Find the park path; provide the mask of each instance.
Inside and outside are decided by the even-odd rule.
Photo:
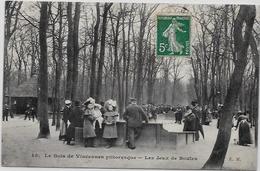
[[[186,145],[176,150],[153,148],[155,149],[138,147],[134,150],[131,150],[125,147],[114,147],[106,150],[104,147],[92,148],[87,148],[77,145],[71,146],[65,145],[62,141],[58,141],[59,132],[55,131],[55,127],[50,127],[51,135],[50,139],[36,139],[39,129],[39,125],[38,121],[33,122],[28,120],[24,121],[22,117],[16,117],[6,122],[2,122],[2,166],[21,166],[44,167],[74,167],[119,168],[140,168],[173,169],[200,169],[208,158],[214,145],[217,133],[216,124],[216,120],[209,126],[204,126],[205,135],[205,139],[200,139],[200,141]],[[233,169],[242,170],[255,170],[257,164],[256,159],[257,149],[252,145],[247,147],[235,145],[233,140],[237,138],[238,131],[232,130],[232,134],[229,148],[224,166],[227,170]],[[163,127],[170,131],[181,130],[183,125],[176,124],[172,121],[164,121]],[[251,131],[254,136],[253,129]]]

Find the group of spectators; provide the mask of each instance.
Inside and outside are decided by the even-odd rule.
[[[156,122],[157,118],[158,113],[159,114],[163,114],[168,113],[171,109],[172,111],[172,106],[168,105],[160,104],[161,105],[147,104],[142,104],[141,106],[144,111],[147,115],[149,119],[154,119]]]
[[[100,104],[95,103],[95,99],[90,97],[83,103],[76,101],[72,104],[71,100],[65,100],[65,105],[63,109],[62,126],[59,139],[66,141],[69,146],[75,139],[75,128],[78,127],[83,129],[83,138],[85,147],[96,147],[95,140],[97,138],[104,138],[106,142],[106,147],[109,148],[113,146],[118,136],[116,123],[119,119],[118,107],[116,101],[111,99],[107,100],[105,103],[101,102]],[[143,121],[148,122],[150,118],[156,120],[158,114],[165,114],[172,110],[175,116],[175,123],[181,124],[184,123],[183,131],[195,131],[195,140],[199,141],[199,131],[204,139],[204,134],[203,125],[209,125],[212,119],[217,119],[217,127],[219,130],[221,119],[223,116],[223,109],[224,105],[218,104],[217,110],[211,110],[206,104],[204,107],[200,107],[197,101],[192,101],[190,106],[183,107],[183,106],[158,105],[149,104],[137,105],[137,100],[131,97],[129,105],[126,108],[121,118],[127,122],[127,146],[131,149],[135,149],[135,141],[140,136],[142,128]],[[244,145],[252,144],[250,129],[249,112],[244,112],[239,111],[235,114],[233,114],[232,125],[238,132],[239,138],[237,144],[245,146]],[[27,104],[25,114],[24,120],[28,119],[34,121],[35,117],[37,120],[37,114],[36,109],[33,105]],[[8,105],[4,103],[3,110],[3,121],[8,121],[8,114],[11,112]]]
[[[217,128],[220,129],[220,125],[222,118],[224,114],[223,110],[224,106],[223,104],[218,104],[217,110],[213,112],[207,107],[209,106],[204,106],[204,108],[199,107],[198,103],[196,101],[192,101],[191,106],[186,106],[186,111],[184,115],[184,126],[183,131],[195,131],[195,141],[199,140],[199,133],[200,131],[204,139],[204,132],[202,124],[203,125],[209,125],[209,121],[210,123],[212,119],[213,118],[217,119]],[[229,123],[236,129],[234,130],[238,130],[238,140],[237,144],[240,145],[245,146],[249,144],[252,144],[252,140],[250,131],[249,112],[245,112],[239,111],[233,115],[232,123]]]
[[[106,148],[112,147],[118,137],[117,128],[116,124],[119,119],[119,114],[117,110],[117,104],[115,100],[110,99],[103,103],[99,104],[95,103],[95,99],[90,97],[81,105],[80,101],[75,101],[73,105],[70,100],[65,100],[65,106],[63,110],[62,127],[59,139],[65,141],[70,146],[72,141],[75,141],[75,130],[77,127],[83,129],[83,141],[85,147],[96,147],[95,139],[102,137],[106,142]],[[135,141],[140,135],[142,128],[143,121],[148,122],[148,118],[147,116],[141,107],[137,105],[136,100],[132,98],[123,115],[123,119],[125,119],[127,123],[127,146],[131,149],[135,149]]]

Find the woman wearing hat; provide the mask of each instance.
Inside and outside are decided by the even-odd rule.
[[[249,145],[247,144],[252,144],[250,129],[250,126],[247,120],[248,120],[248,117],[245,115],[240,115],[238,118],[237,124],[236,127],[236,131],[238,127],[239,129],[238,133],[239,135],[239,140],[238,144],[244,146]]]
[[[105,102],[105,106],[106,112],[104,114],[104,121],[105,125],[104,127],[103,138],[105,138],[107,143],[106,149],[112,147],[115,140],[118,136],[117,133],[117,129],[116,122],[118,119],[119,114],[118,113],[116,110],[116,101],[114,101],[110,99],[111,100],[109,100]]]
[[[65,100],[65,105],[62,111],[63,115],[62,116],[62,122],[61,129],[59,137],[59,140],[66,140],[66,135],[68,126],[69,116],[71,115],[72,109],[72,105],[70,100]]]
[[[83,133],[84,143],[85,147],[94,147],[94,141],[96,136],[95,131],[93,125],[94,119],[95,121],[94,112],[94,108],[95,100],[92,98],[88,98],[84,103],[85,107],[85,110],[83,118]]]

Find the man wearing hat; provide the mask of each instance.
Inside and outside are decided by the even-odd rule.
[[[175,123],[177,123],[181,124],[182,118],[182,114],[183,116],[182,111],[180,107],[177,107],[177,111],[175,113]]]
[[[9,108],[8,104],[5,104],[3,109],[3,113],[2,117],[3,121],[8,121]]]
[[[192,113],[192,111],[190,107],[188,106],[186,106],[186,113],[184,115],[184,124],[183,131],[196,131],[196,117],[194,113]]]
[[[72,106],[71,108],[72,104],[70,103],[73,103],[69,100],[65,100],[65,105],[63,111],[62,124],[62,128],[61,130],[59,139],[61,140],[62,139],[66,139],[66,133],[68,125],[69,115],[70,117],[72,110]]]
[[[68,145],[71,145],[71,141],[74,140],[75,140],[75,127],[81,127],[82,129],[83,125],[83,119],[82,121],[83,116],[83,112],[80,107],[80,103],[79,101],[75,101],[75,105],[74,106],[71,110],[70,115],[69,114],[68,119],[70,124],[68,125],[66,139]]]
[[[135,98],[131,98],[130,100],[130,104],[126,109],[123,115],[123,117],[127,122],[127,127],[128,143],[127,141],[128,148],[133,149],[135,149],[135,140],[140,136],[142,128],[142,121],[146,121],[144,122],[148,123],[148,118],[147,116],[140,106],[137,105],[137,102]]]

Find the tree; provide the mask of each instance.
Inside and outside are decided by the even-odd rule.
[[[95,85],[96,79],[96,64],[97,56],[98,40],[99,27],[100,21],[100,10],[99,3],[96,3],[96,10],[97,12],[96,17],[97,15],[96,23],[94,29],[94,37],[92,43],[93,51],[92,49],[91,65],[91,69],[90,84],[90,88],[89,93],[90,91],[90,96],[93,97],[95,96],[95,89],[96,83]]]
[[[156,9],[159,6],[157,5],[156,5],[149,9],[147,13],[147,4],[141,4],[140,15],[140,24],[139,31],[138,44],[137,63],[137,71],[136,75],[137,75],[136,85],[135,96],[137,100],[138,103],[141,103],[142,98],[141,100],[143,89],[143,66],[144,62],[143,51],[143,41],[145,33],[145,29],[147,25],[148,21],[149,18]]]
[[[251,111],[251,113],[253,112],[255,116],[254,118],[255,120],[255,144],[257,147],[258,141],[258,103],[259,85],[259,53],[257,47],[256,41],[254,37],[253,32],[250,37],[250,47],[252,52],[254,65],[255,65],[255,69],[253,85],[252,90],[256,89],[255,95],[253,100],[253,107]]]
[[[220,126],[215,144],[211,154],[209,158],[203,167],[203,169],[219,169],[223,167],[224,162],[230,139],[232,124],[232,114],[238,97],[238,93],[240,90],[244,72],[245,68],[247,64],[247,52],[250,40],[250,38],[253,26],[256,13],[255,6],[241,5],[237,16],[234,24],[234,34],[235,54],[234,59],[235,67],[233,73],[231,77],[230,83],[227,94],[224,104],[222,116],[220,120]],[[243,26],[244,22],[246,25],[244,35],[243,32]]]
[[[78,58],[79,54],[78,35],[79,26],[80,12],[80,4],[78,1],[75,5],[75,12],[73,20],[72,17],[72,2],[68,2],[67,10],[68,30],[67,49],[67,76],[66,93],[65,97],[74,101],[77,96],[77,92],[78,74]]]
[[[71,98],[74,102],[77,96],[78,74],[78,67],[79,49],[78,40],[79,28],[80,12],[80,8],[81,4],[80,2],[76,2],[75,7],[75,13],[73,21],[73,49],[74,51],[73,62],[72,85],[72,93]]]
[[[63,3],[61,2],[60,1],[58,5],[59,17],[59,24],[58,41],[58,58],[56,66],[55,83],[56,91],[55,98],[55,102],[56,110],[54,109],[57,114],[56,130],[59,130],[60,126],[60,100],[59,100],[61,96],[60,83],[61,79],[61,75],[63,56],[63,42],[62,38],[63,22],[62,24],[63,16]]]
[[[38,83],[39,87],[38,102],[38,112],[40,124],[40,131],[38,135],[38,138],[48,138],[50,134],[48,118],[48,81],[47,60],[47,48],[46,33],[48,26],[48,13],[47,9],[48,3],[46,2],[41,2],[40,15],[39,35],[40,49],[40,56],[39,67],[40,65]]]
[[[3,86],[4,94],[8,93],[9,95],[10,93],[10,78],[11,62],[9,61],[8,52],[8,46],[10,39],[17,29],[18,18],[19,12],[21,8],[23,2],[14,1],[16,2],[8,1],[6,1],[5,4],[5,28],[4,51],[4,59],[5,57],[4,64],[4,84]],[[11,103],[11,100],[9,100],[9,103]]]
[[[66,89],[65,98],[68,99],[72,100],[72,96],[73,72],[73,59],[74,55],[73,38],[73,29],[72,12],[72,2],[68,2],[67,9],[67,13],[68,27],[68,31],[67,48],[67,74]]]
[[[113,3],[105,3],[103,15],[102,14],[103,19],[102,26],[101,41],[100,52],[99,65],[97,78],[96,101],[99,102],[102,95],[102,76],[104,63],[105,53],[105,41],[106,37],[107,23],[107,18],[108,12],[111,7]]]

